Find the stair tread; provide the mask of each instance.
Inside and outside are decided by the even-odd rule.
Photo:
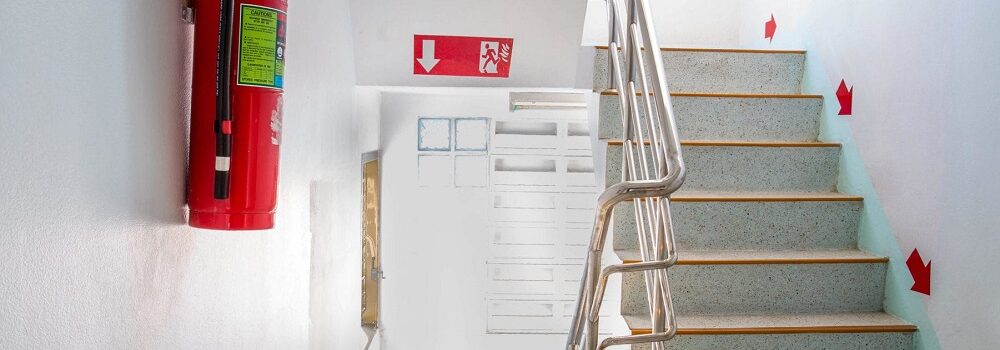
[[[752,141],[740,140],[684,140],[680,143],[685,146],[706,146],[729,147],[841,147],[840,143],[817,141],[774,141],[756,140]]]
[[[804,333],[847,333],[870,332],[912,332],[917,330],[915,326],[892,315],[882,312],[865,313],[807,314],[745,315],[707,316],[677,316],[678,334],[771,334]],[[648,333],[651,323],[648,315],[640,316],[624,316],[627,324],[634,334]]]
[[[676,51],[699,52],[737,53],[752,53],[775,54],[806,54],[807,50],[794,50],[772,49],[756,49],[734,48],[722,48],[700,47],[661,47],[660,51]],[[607,50],[610,48],[606,45],[592,45],[592,47],[601,50]]]
[[[798,98],[807,99],[823,99],[823,95],[795,93],[725,93],[681,92],[674,91],[669,93],[671,97],[692,97],[715,98],[760,98],[764,99],[769,98],[790,98],[794,99]],[[616,89],[606,89],[600,92],[601,95],[618,95],[619,91]],[[636,95],[641,96],[642,92],[637,92]]]
[[[814,95],[788,94],[784,95],[779,94],[671,93],[677,125],[684,126],[679,129],[681,140],[703,139],[712,140],[763,140],[816,141],[819,136],[823,100],[822,96]],[[598,135],[601,140],[620,138],[622,134],[622,120],[620,95],[615,94],[602,94],[599,99],[598,114],[599,112]],[[645,120],[645,111],[640,109],[640,120]]]
[[[750,264],[791,264],[814,263],[885,263],[887,258],[876,256],[860,250],[815,251],[749,251],[715,250],[691,251],[687,250],[678,252],[678,265]],[[615,250],[616,254],[626,263],[639,262],[641,259],[637,250]]]
[[[797,141],[775,140],[755,140],[751,141],[745,140],[683,140],[680,142],[682,146],[699,146],[706,147],[710,146],[719,147],[841,147],[840,143],[817,141]],[[607,139],[605,142],[609,145],[618,146],[623,145],[624,141],[620,139]],[[644,144],[650,144],[650,141],[645,141]]]
[[[670,198],[674,201],[785,201],[861,201],[864,197],[837,192],[719,192],[683,191],[683,190],[673,194]]]
[[[660,53],[665,63],[665,78],[674,91],[685,91],[715,93],[781,93],[792,94],[801,92],[805,60],[804,52],[785,52],[732,49],[667,49]],[[609,87],[610,54],[603,50],[594,50],[593,89],[603,89]]]

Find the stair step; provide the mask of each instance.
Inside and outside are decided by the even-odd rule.
[[[778,95],[712,94],[671,93],[672,104],[680,136],[684,139],[753,140],[777,140],[812,141],[817,139],[819,132],[819,123],[823,102],[822,95]],[[606,91],[601,94],[599,106],[599,120],[598,137],[602,139],[623,138],[621,104],[617,91]],[[644,120],[644,112],[640,108],[640,118]]]
[[[917,327],[885,312],[872,312],[868,313],[842,313],[820,314],[732,315],[708,316],[677,316],[678,335],[729,334],[780,334],[813,333],[870,332],[917,332]],[[649,334],[651,321],[648,315],[625,316],[625,320],[633,334]]]
[[[812,142],[808,144],[800,143],[766,142],[725,144],[724,142],[687,142],[682,145],[687,171],[687,175],[683,189],[693,191],[783,191],[828,192],[835,190],[839,171],[840,148],[838,144]],[[620,182],[622,165],[622,145],[620,141],[609,141],[607,150],[606,177],[607,186]],[[651,154],[647,154],[651,165]]]
[[[861,197],[837,193],[705,193],[677,192],[671,198],[671,211],[676,242],[679,250],[769,250],[773,251],[794,250],[840,250],[856,248],[858,225],[863,204]],[[615,208],[613,225],[614,249],[619,250],[638,250],[635,219],[632,202],[620,204]]]
[[[671,197],[672,201],[683,202],[858,202],[863,201],[863,197],[836,192],[710,192],[688,191],[681,191],[676,193]]]
[[[678,315],[716,315],[863,312],[882,311],[887,259],[855,250],[822,252],[726,251],[679,252],[677,265],[669,269],[669,278],[675,309]],[[645,284],[642,273],[626,273],[622,280],[622,315],[639,315],[648,313]],[[619,251],[624,260],[634,261],[638,257],[636,253]]]
[[[913,349],[912,334],[918,330],[915,326],[886,313],[870,313],[818,314],[814,315],[688,316],[678,316],[679,329],[676,337],[665,344],[667,349],[701,350],[754,349],[764,350],[779,349],[817,349],[840,350],[870,349],[893,350]],[[650,330],[649,316],[625,316],[626,321],[634,334],[648,334]],[[650,349],[649,345],[634,345],[633,350]]]
[[[676,265],[756,265],[779,264],[825,264],[848,263],[887,263],[890,259],[883,257],[875,256],[856,249],[850,250],[808,251],[754,251],[720,250],[693,251],[689,250],[678,252],[678,260]],[[624,263],[636,263],[642,260],[637,250],[616,250],[616,253]]]
[[[806,52],[800,51],[731,50],[696,49],[662,49],[666,79],[672,91],[693,91],[711,93],[760,93],[793,94],[800,92],[802,83]],[[610,87],[608,69],[608,49],[599,47],[596,51],[594,66],[594,91],[601,91]]]

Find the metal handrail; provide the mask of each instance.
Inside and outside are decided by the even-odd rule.
[[[612,87],[618,91],[623,119],[623,152],[622,181],[607,188],[599,197],[595,222],[576,307],[567,343],[567,350],[595,350],[617,345],[651,343],[654,350],[662,349],[665,341],[676,335],[677,327],[668,282],[667,269],[677,261],[669,207],[669,196],[681,186],[685,177],[685,169],[663,64],[647,0],[608,0],[609,62]],[[626,272],[643,272],[652,326],[651,334],[610,337],[599,343],[599,312],[610,275]],[[616,264],[602,268],[601,259],[614,206],[631,199],[634,206],[642,263]]]

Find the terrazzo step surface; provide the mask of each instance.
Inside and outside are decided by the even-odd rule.
[[[769,251],[680,251],[676,265],[670,268],[668,274],[675,310],[678,315],[730,315],[867,312],[881,312],[887,260],[855,250],[825,252]],[[648,314],[645,282],[642,273],[626,273],[622,279],[622,314],[631,316]],[[624,262],[641,261],[636,251],[617,251]]]
[[[671,210],[677,249],[681,251],[690,250],[843,250],[856,248],[858,226],[863,205],[862,197],[838,193],[725,193],[721,192],[705,193],[682,191],[672,195]],[[626,202],[618,205],[615,209],[612,229],[614,250],[638,250],[635,219],[632,202]]]
[[[834,191],[837,183],[840,150],[839,145],[818,143],[776,147],[771,144],[752,145],[740,144],[728,145],[724,143],[702,142],[695,143],[687,142],[681,145],[688,174],[682,188],[687,191],[784,191],[825,192]],[[619,142],[610,141],[607,148],[606,177],[607,186],[621,181],[621,177],[623,145]],[[647,154],[650,164],[652,164],[651,154]]]
[[[805,60],[805,52],[797,51],[730,50],[666,49],[661,51],[664,61],[665,75],[671,91],[677,91],[711,93],[763,93],[792,94],[799,93],[801,89]],[[609,57],[607,48],[597,48],[594,65],[594,91],[602,91],[610,87],[609,83],[608,64]]]
[[[814,95],[730,95],[681,93],[672,95],[672,104],[681,139],[768,141],[777,140],[800,141],[815,141],[819,133],[819,124],[823,101],[822,96]],[[602,139],[623,139],[621,104],[618,92],[610,91],[601,93],[599,107],[599,123],[598,136]],[[644,110],[640,109],[641,120],[644,120]]]
[[[662,54],[687,170],[685,184],[671,198],[671,214],[679,261],[667,272],[680,327],[677,337],[665,343],[667,349],[882,349],[895,350],[912,349],[915,326],[882,312],[888,260],[858,250],[858,231],[864,204],[861,197],[836,192],[840,152],[840,145],[818,142],[823,96],[802,94],[805,51],[664,49]],[[622,119],[619,93],[609,84],[608,49],[596,49],[594,91],[600,91],[597,138],[607,141],[606,186],[620,181],[622,162]],[[640,272],[622,276],[621,312],[635,335],[650,333],[644,278]],[[615,253],[628,262],[639,261],[634,202],[625,202],[615,208],[612,225]],[[631,348],[650,349],[648,343]]]
[[[718,316],[678,316],[678,335],[666,343],[666,349],[701,350],[754,350],[799,349],[851,350],[864,349],[893,350],[907,350],[913,348],[913,337],[916,327],[889,314],[877,312],[871,313],[818,314],[812,315]],[[649,316],[625,316],[626,322],[636,335],[649,333]],[[632,345],[632,350],[647,350],[651,348],[648,344]]]

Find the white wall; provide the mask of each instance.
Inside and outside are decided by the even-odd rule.
[[[383,265],[387,278],[383,283],[382,306],[383,329],[376,343],[384,350],[551,349],[564,347],[565,335],[487,334],[487,298],[489,291],[487,261],[490,257],[490,195],[486,188],[418,187],[417,142],[417,118],[421,116],[446,117],[487,117],[501,120],[522,112],[509,112],[507,89],[389,89],[381,93],[381,129],[383,216],[382,227]],[[620,335],[627,331],[623,322],[615,318],[618,322],[607,322],[604,326]],[[617,298],[618,291],[611,286],[609,299]]]
[[[359,85],[412,86],[535,87],[577,87],[577,67],[580,56],[579,38],[583,27],[585,4],[579,0],[517,0],[495,1],[445,0],[350,0],[355,20],[354,45],[357,58],[357,76]],[[494,79],[413,75],[413,34],[501,37],[514,37],[514,44],[511,73],[509,79]]]
[[[661,47],[729,48],[738,46],[739,40],[739,0],[649,0],[655,29]],[[583,45],[608,45],[608,25],[606,0],[587,0],[587,9],[585,26],[582,39]]]
[[[1000,327],[1000,304],[995,297],[1000,285],[995,247],[1000,246],[998,206],[1000,163],[999,123],[1000,103],[995,97],[1000,87],[1000,70],[995,57],[1000,54],[1000,41],[994,38],[1000,29],[1000,3],[989,1],[902,1],[742,0],[741,45],[754,47],[799,48],[809,49],[810,86],[826,87],[824,91],[808,91],[827,94],[827,104],[838,105],[832,94],[843,77],[854,87],[854,116],[840,120],[851,132],[904,255],[918,247],[924,258],[933,260],[932,296],[924,301],[943,349],[988,349],[1000,347],[994,334]],[[779,26],[772,46],[763,39],[763,24],[773,12]],[[909,289],[909,280],[901,288]]]
[[[351,45],[337,46],[351,40],[347,1],[292,0],[290,15],[287,89],[277,229],[265,232],[230,233],[195,230],[184,225],[186,112],[191,29],[180,22],[178,1],[105,0],[93,2],[38,1],[5,3],[0,12],[6,24],[0,34],[3,107],[0,111],[0,194],[0,219],[0,349],[299,349],[308,348],[361,349],[365,339],[358,326],[359,294],[360,167],[351,112],[353,81]]]

